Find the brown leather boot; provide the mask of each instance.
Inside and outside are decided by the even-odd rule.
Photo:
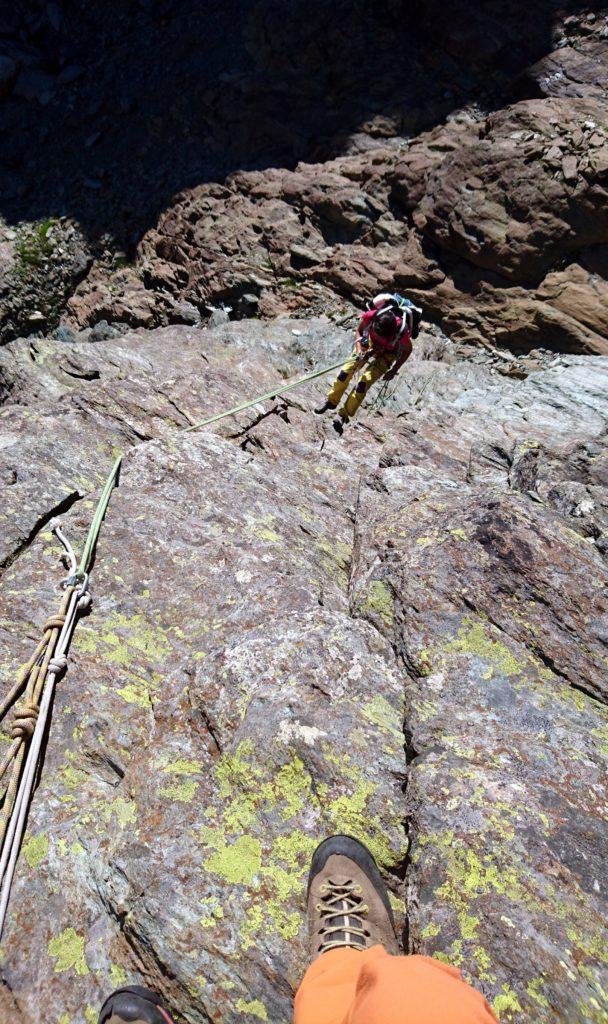
[[[386,888],[372,855],[362,843],[350,836],[338,835],[324,840],[314,853],[308,883],[308,913],[311,960],[333,948],[352,947],[361,951],[379,943],[391,954],[399,954],[394,927],[394,922]]]

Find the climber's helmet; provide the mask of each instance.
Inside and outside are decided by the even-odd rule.
[[[373,329],[374,333],[385,339],[389,340],[394,337],[398,330],[398,323],[397,318],[392,310],[382,310],[373,320]]]

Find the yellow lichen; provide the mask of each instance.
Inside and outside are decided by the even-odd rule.
[[[145,684],[136,682],[130,682],[116,692],[121,696],[126,703],[133,704],[145,708],[151,708],[152,702],[149,689]]]
[[[86,962],[84,950],[85,946],[84,938],[77,933],[73,927],[68,927],[59,935],[52,938],[48,944],[48,954],[57,961],[54,970],[59,973],[74,969],[77,975],[84,976],[90,972]]]
[[[368,589],[366,596],[361,604],[361,612],[364,614],[374,613],[379,616],[386,626],[391,627],[394,619],[393,602],[393,598],[389,589],[381,580],[373,580]]]
[[[126,972],[122,966],[112,963],[111,962],[109,970],[111,980],[115,989],[126,985],[127,981],[127,976]]]
[[[487,634],[486,630],[493,630],[498,636],[498,631],[484,623],[477,621],[465,620],[465,624],[458,632],[457,637],[445,645],[445,650],[468,654],[478,657],[495,665],[498,670],[508,676],[521,674],[522,667],[513,654],[505,644]]]
[[[191,803],[195,796],[198,783],[192,779],[187,779],[181,782],[174,782],[159,788],[159,793],[169,799],[184,803]]]
[[[208,871],[219,875],[231,884],[239,884],[250,885],[260,870],[262,850],[259,840],[252,836],[241,836],[232,843],[225,843],[219,842],[213,855],[204,862]]]
[[[544,983],[544,979],[540,977],[531,980],[526,986],[526,990],[530,998],[540,1006],[546,1009],[550,1009],[550,1004],[546,997],[542,994],[540,990]]]
[[[378,694],[376,694],[369,703],[363,706],[361,713],[366,719],[394,737],[400,742],[403,743],[402,718],[402,714],[394,708],[385,698]]]
[[[136,821],[136,805],[134,801],[128,801],[121,797],[117,797],[115,800],[105,806],[103,812],[106,821],[109,821],[112,816],[115,816],[121,828],[125,827],[129,824],[134,824]]]
[[[416,539],[416,544],[422,548],[425,548],[432,545],[438,539],[437,536],[421,536]]]
[[[279,535],[274,531],[268,528],[259,527],[261,528],[254,528],[253,533],[258,539],[267,541],[271,543],[279,543],[281,539]]]
[[[241,997],[236,1004],[236,1011],[243,1013],[253,1015],[259,1018],[263,1021],[268,1021],[268,1016],[266,1008],[264,1004],[261,1000],[253,1000],[246,1003]]]
[[[41,833],[30,838],[23,848],[23,853],[27,862],[31,868],[36,868],[48,854],[49,846],[49,842],[48,837],[43,833]]]
[[[492,1006],[500,1021],[502,1017],[508,1021],[512,1019],[514,1013],[521,1012],[522,1008],[520,1003],[517,997],[508,984],[502,984],[502,993],[497,996],[493,1001]]]

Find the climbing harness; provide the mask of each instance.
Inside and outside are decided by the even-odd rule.
[[[25,827],[28,808],[38,768],[40,752],[48,720],[56,681],[67,667],[67,651],[78,617],[90,607],[91,597],[88,591],[89,571],[102,522],[119,472],[122,457],[118,457],[106,481],[91,524],[79,566],[70,542],[64,535],[58,522],[51,527],[63,547],[69,563],[69,575],[64,582],[65,591],[58,614],[51,616],[45,624],[42,638],[28,662],[21,670],[15,683],[0,706],[0,720],[25,691],[23,702],[15,713],[12,732],[13,741],[0,765],[0,780],[4,778],[12,762],[12,772],[5,792],[0,822],[0,938],[3,930],[15,867]]]

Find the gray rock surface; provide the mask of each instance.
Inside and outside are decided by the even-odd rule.
[[[599,1024],[608,1015],[606,950],[607,710],[608,358],[565,356],[519,380],[499,372],[500,360],[465,360],[460,347],[437,335],[423,335],[392,396],[373,402],[341,441],[311,411],[322,393],[322,383],[277,399],[199,433],[179,433],[187,424],[270,389],[277,380],[335,360],[348,346],[348,335],[323,320],[229,323],[212,331],[180,326],[88,341],[15,341],[0,351],[1,589],[2,683],[7,686],[57,602],[61,570],[48,522],[59,511],[69,536],[82,543],[100,486],[118,448],[127,454],[100,540],[92,574],[93,612],[77,627],[67,675],[58,688],[44,770],[32,807],[0,958],[0,1016],[18,1024],[90,1024],[105,992],[125,979],[150,984],[184,1022],[286,1021],[305,965],[304,887],[310,850],[327,832],[343,829],[368,841],[389,883],[406,949],[438,955],[461,967],[494,1005],[503,1023]]]

